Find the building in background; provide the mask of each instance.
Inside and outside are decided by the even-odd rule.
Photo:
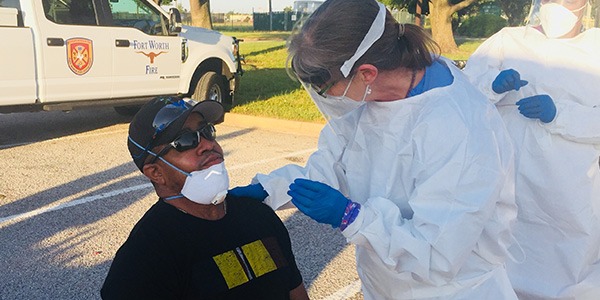
[[[293,12],[298,12],[304,14],[309,14],[315,11],[324,1],[306,0],[299,0],[294,2]]]

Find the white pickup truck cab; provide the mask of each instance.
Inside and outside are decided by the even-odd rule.
[[[176,8],[167,12],[150,0],[0,0],[0,113],[45,110],[70,110],[81,107],[112,106],[121,114],[133,114],[141,104],[156,96],[177,95],[199,100],[210,99],[220,101],[227,107],[233,104],[233,97],[242,74],[239,52],[239,40],[214,31],[195,27],[182,26],[179,12]]]

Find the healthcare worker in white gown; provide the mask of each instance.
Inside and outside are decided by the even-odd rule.
[[[330,0],[323,3],[304,24],[300,32],[293,37],[289,47],[291,68],[328,120],[320,136],[317,151],[310,156],[306,166],[288,165],[269,174],[258,174],[251,185],[232,189],[230,193],[259,198],[275,209],[290,203],[315,220],[339,228],[348,241],[356,246],[357,266],[365,299],[516,299],[506,272],[507,249],[513,239],[509,228],[517,216],[514,198],[514,157],[510,138],[496,109],[450,61],[434,55],[435,44],[418,26],[397,23],[384,5],[373,0]]]
[[[473,83],[496,104],[512,137],[516,155],[516,198],[519,209],[515,235],[525,254],[524,263],[508,263],[509,276],[520,299],[600,299],[600,171],[597,163],[600,153],[600,30],[595,28],[598,24],[598,0],[541,1],[535,0],[528,26],[503,29],[483,43],[468,60],[465,71]]]

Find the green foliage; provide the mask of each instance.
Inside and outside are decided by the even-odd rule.
[[[235,37],[243,39],[248,42],[259,41],[285,41],[290,37],[291,32],[287,31],[254,31],[252,26],[247,27],[241,26],[232,28],[228,26],[224,25],[223,26],[214,30],[216,30],[226,35]],[[247,44],[245,41],[241,46],[245,48]],[[248,47],[254,47],[254,45],[250,46],[248,43]]]
[[[508,18],[508,22],[510,26],[517,26],[523,24],[524,21],[530,9],[531,5],[531,0],[499,0],[498,1],[504,12]]]
[[[290,78],[285,69],[285,64],[287,56],[286,41],[290,34],[289,32],[237,32],[231,31],[222,33],[244,39],[246,40],[240,45],[240,50],[245,59],[243,66],[245,72],[241,79],[239,88],[236,95],[235,104],[231,111],[235,113],[309,122],[323,123],[324,119],[306,92],[299,83]],[[476,39],[456,38],[459,45],[459,51],[451,54],[442,53],[445,57],[457,60],[467,60],[469,56],[481,43],[484,39]]]
[[[442,55],[447,58],[454,60],[462,60],[466,61],[469,57],[486,38],[472,38],[456,37],[456,41],[458,46],[458,51],[450,53],[443,53]]]
[[[502,28],[507,26],[507,21],[499,16],[487,14],[478,14],[480,15],[472,16],[465,20],[458,26],[457,33],[462,36],[482,38],[483,37],[488,37],[499,31]]]

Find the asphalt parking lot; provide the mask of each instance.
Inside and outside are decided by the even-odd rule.
[[[99,299],[99,290],[115,252],[128,235],[131,228],[156,198],[150,185],[131,162],[125,143],[129,118],[120,116],[111,109],[73,111],[69,113],[57,112],[24,113],[0,115],[0,160],[2,164],[0,175],[0,245],[0,299]],[[225,122],[217,126],[218,139],[224,149],[232,185],[247,184],[256,173],[263,173],[289,163],[304,164],[309,155],[316,147],[318,129],[323,125],[294,122],[278,122],[266,119],[228,115]],[[290,233],[297,261],[312,299],[362,299],[359,291],[360,285],[355,269],[353,247],[346,244],[344,238],[329,226],[316,223],[294,209],[277,211]]]

